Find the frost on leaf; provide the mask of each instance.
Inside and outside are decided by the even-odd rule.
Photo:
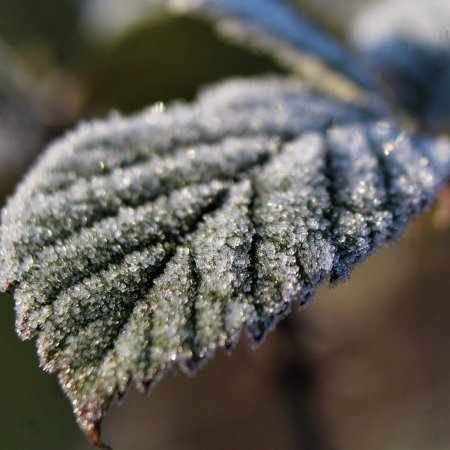
[[[204,92],[193,105],[175,104],[164,110],[159,106],[127,119],[115,115],[104,121],[87,123],[52,145],[12,197],[2,214],[0,279],[3,288],[15,291],[18,333],[26,339],[37,336],[41,364],[47,371],[56,372],[73,405],[79,424],[94,443],[99,443],[99,425],[112,399],[122,395],[132,381],[144,390],[172,366],[191,372],[221,347],[231,348],[243,327],[258,342],[290,308],[293,300],[309,303],[318,285],[329,276],[332,282],[347,278],[354,266],[384,242],[396,238],[406,225],[430,204],[439,185],[450,172],[450,147],[447,142],[408,136],[368,107],[343,103],[304,88],[296,81],[273,79],[232,81]]]

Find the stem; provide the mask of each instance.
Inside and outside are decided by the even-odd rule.
[[[282,358],[279,379],[279,389],[286,406],[286,414],[290,422],[295,440],[294,444],[296,450],[331,450],[332,448],[327,436],[326,427],[317,403],[317,367],[310,352],[306,348],[301,337],[301,321],[292,313],[279,324],[280,336],[279,352]]]

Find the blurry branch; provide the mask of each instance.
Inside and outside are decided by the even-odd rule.
[[[327,434],[321,412],[319,408],[316,394],[318,369],[314,356],[307,348],[302,339],[302,327],[304,323],[297,314],[292,313],[279,324],[279,354],[281,359],[279,363],[279,377],[278,381],[280,392],[286,406],[286,410],[293,434],[296,450],[331,450],[331,446],[327,439]]]

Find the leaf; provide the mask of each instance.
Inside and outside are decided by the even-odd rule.
[[[302,305],[310,302],[318,285],[329,276],[332,284],[349,276],[352,268],[385,242],[396,238],[408,223],[429,206],[440,183],[450,172],[450,143],[408,136],[368,106],[347,104],[306,89],[294,80],[269,79],[232,81],[205,91],[193,105],[177,103],[164,110],[160,105],[128,119],[115,115],[106,120],[84,124],[51,146],[8,203],[2,214],[0,279],[3,288],[15,292],[18,332],[24,340],[37,336],[40,361],[45,370],[55,372],[72,403],[79,424],[94,444],[99,444],[99,426],[112,399],[123,395],[132,380],[144,391],[173,366],[191,373],[219,348],[232,348],[244,326],[257,342],[290,310],[292,301],[300,299]]]

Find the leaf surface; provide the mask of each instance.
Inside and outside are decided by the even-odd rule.
[[[26,339],[37,336],[40,361],[45,370],[55,372],[72,403],[79,424],[94,444],[99,444],[99,426],[112,399],[123,395],[132,381],[144,390],[174,366],[191,373],[220,347],[231,348],[244,327],[257,342],[288,312],[293,301],[310,302],[318,285],[329,277],[332,283],[347,278],[354,267],[383,243],[396,238],[409,222],[430,205],[437,188],[450,172],[450,147],[448,142],[409,136],[368,106],[344,103],[309,90],[296,81],[272,78],[244,81],[231,81],[207,90],[191,105],[179,103],[164,109],[159,105],[130,118],[113,115],[109,119],[85,124],[51,145],[2,212],[0,281],[3,289],[15,292],[18,334]]]

